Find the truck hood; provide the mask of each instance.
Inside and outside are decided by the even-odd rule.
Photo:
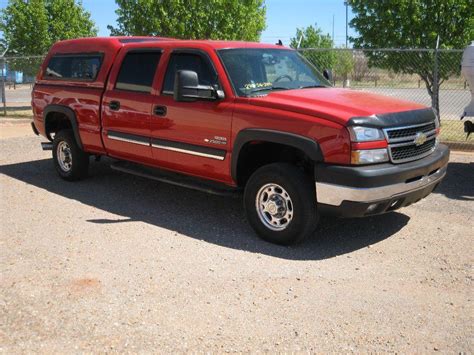
[[[366,117],[379,114],[393,113],[407,111],[422,109],[427,107],[419,104],[372,93],[347,89],[329,88],[315,88],[311,89],[302,89],[283,91],[275,91],[265,96],[249,98],[249,103],[253,105],[305,114],[329,120],[341,124],[346,125],[349,120],[354,117]]]

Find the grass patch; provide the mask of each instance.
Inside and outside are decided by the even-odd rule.
[[[13,118],[32,118],[33,116],[32,110],[31,107],[25,107],[21,106],[23,107],[7,107],[6,110],[6,117],[4,114],[4,109],[0,107],[0,117]]]
[[[441,141],[457,142],[469,144],[474,144],[474,133],[467,139],[466,138],[467,134],[464,131],[464,120],[441,120],[441,130],[440,137]]]

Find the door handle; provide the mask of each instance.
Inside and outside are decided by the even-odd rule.
[[[166,106],[155,106],[154,111],[153,111],[155,115],[160,116],[165,116],[167,114],[167,110]]]
[[[111,101],[109,104],[109,108],[112,110],[116,111],[120,109],[120,102],[118,101]]]

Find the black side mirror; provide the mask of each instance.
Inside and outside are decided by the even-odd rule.
[[[175,73],[174,92],[174,100],[181,102],[190,102],[198,100],[215,100],[224,98],[224,93],[220,90],[218,90],[212,86],[203,85],[199,85],[199,80],[198,75],[196,72],[188,70],[180,70]]]
[[[333,77],[332,70],[330,69],[324,69],[323,74],[323,75],[325,78],[326,79],[332,83],[333,81]]]

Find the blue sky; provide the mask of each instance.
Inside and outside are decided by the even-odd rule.
[[[294,36],[296,32],[296,28],[308,26],[315,23],[323,29],[324,33],[332,34],[333,14],[334,16],[334,34],[335,42],[337,46],[345,44],[345,8],[343,0],[266,0],[267,10],[267,29],[262,33],[261,40],[263,42],[273,43],[281,39],[285,45],[289,44],[290,38]],[[108,24],[115,24],[116,19],[115,10],[117,7],[114,0],[83,0],[83,5],[91,14],[99,29],[99,35],[104,36],[108,36],[110,32],[106,29]],[[0,7],[4,7],[9,0],[0,0]],[[353,17],[349,8],[349,20]],[[354,33],[349,27],[349,35]]]

